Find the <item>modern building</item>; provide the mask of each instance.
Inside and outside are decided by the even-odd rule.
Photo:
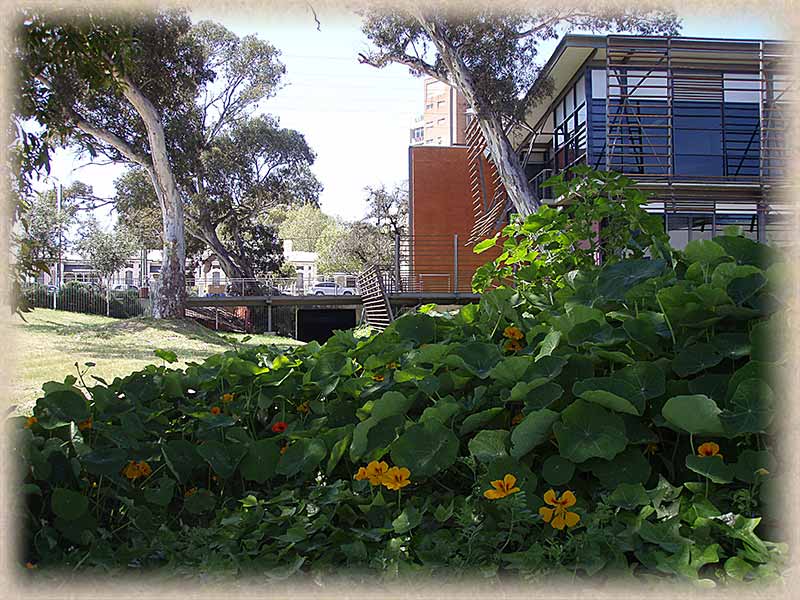
[[[524,123],[511,131],[512,142],[518,150],[537,196],[551,202],[549,190],[540,186],[546,178],[578,164],[620,172],[637,181],[642,189],[652,194],[648,209],[664,215],[665,227],[678,248],[693,239],[708,238],[720,233],[724,225],[740,225],[748,237],[765,241],[781,237],[781,184],[786,174],[789,76],[788,43],[778,41],[709,39],[674,37],[607,36],[565,35],[546,64],[536,86],[549,79],[553,90],[529,108]]]
[[[467,127],[469,118],[466,100],[462,94],[450,86],[432,77],[427,77],[423,80],[424,92],[424,112],[413,119],[410,129],[410,145],[427,145],[448,146],[461,145],[465,144]]]
[[[542,183],[549,177],[579,164],[624,173],[651,195],[647,210],[663,215],[665,226],[675,246],[720,234],[726,225],[737,225],[752,239],[779,243],[786,237],[788,201],[783,184],[787,165],[786,134],[789,118],[789,48],[786,42],[762,40],[735,40],[670,37],[567,35],[560,41],[534,86],[531,96],[536,98],[519,124],[509,134],[528,175],[534,193],[545,203],[559,203]],[[445,148],[433,149],[410,147],[410,215],[415,246],[431,236],[459,236],[459,242],[487,237],[504,225],[511,208],[475,122],[465,132],[466,148]],[[453,272],[453,251],[424,268],[432,272]],[[412,269],[414,280],[421,274]]]

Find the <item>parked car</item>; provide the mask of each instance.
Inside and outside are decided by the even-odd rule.
[[[309,289],[309,293],[313,295],[332,295],[336,296],[341,295],[355,295],[355,289],[350,287],[341,286],[333,282],[319,282]]]
[[[116,284],[112,289],[112,291],[137,291],[140,289],[136,285],[130,284]]]

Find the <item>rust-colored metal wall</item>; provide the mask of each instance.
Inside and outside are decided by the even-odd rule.
[[[417,146],[409,148],[410,172],[410,212],[412,243],[411,251],[414,285],[424,291],[469,291],[474,270],[497,255],[498,251],[488,251],[478,255],[474,254],[472,246],[467,244],[474,221],[473,203],[469,177],[468,148],[464,146]],[[489,199],[495,191],[487,181],[487,194]]]

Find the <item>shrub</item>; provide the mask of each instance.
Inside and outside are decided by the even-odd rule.
[[[486,577],[540,579],[551,575],[666,578],[700,583],[778,579],[788,551],[784,544],[771,542],[782,530],[774,491],[784,475],[769,432],[780,399],[771,380],[785,360],[776,341],[786,329],[780,282],[782,266],[768,249],[742,237],[727,235],[689,244],[683,253],[662,248],[658,259],[624,257],[603,266],[589,264],[563,278],[556,291],[542,296],[537,285],[492,289],[477,303],[443,315],[429,308],[399,318],[385,332],[365,338],[346,332],[284,352],[267,347],[225,352],[183,369],[155,365],[114,381],[48,383],[30,418],[18,418],[17,455],[23,462],[25,561],[74,566],[176,565],[206,571],[334,574],[345,566],[371,572],[457,577],[480,570]],[[170,352],[157,351],[166,362],[176,359]]]

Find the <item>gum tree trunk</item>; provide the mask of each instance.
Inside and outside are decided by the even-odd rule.
[[[491,153],[491,158],[497,169],[506,191],[517,212],[524,217],[540,207],[539,199],[534,196],[523,167],[505,132],[500,119],[481,97],[469,71],[457,51],[448,41],[434,20],[420,11],[415,16],[435,46],[448,72],[451,81],[445,82],[454,86],[463,93],[468,103],[475,111],[479,126]]]
[[[161,206],[163,225],[163,255],[158,290],[153,302],[153,317],[159,319],[179,319],[185,316],[186,297],[185,264],[185,239],[183,203],[170,164],[167,152],[164,130],[158,112],[153,105],[131,81],[125,81],[126,85],[123,93],[142,118],[147,132],[152,164],[147,167]]]

